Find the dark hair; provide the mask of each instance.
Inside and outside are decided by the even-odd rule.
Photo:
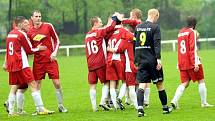
[[[32,15],[30,16],[33,16],[35,12],[37,13],[41,13],[40,10],[35,9],[35,10],[32,11]]]
[[[195,17],[194,16],[190,16],[188,17],[187,18],[187,27],[192,27],[194,30],[197,23],[197,21]]]
[[[26,19],[24,16],[17,16],[14,21],[14,22],[16,26],[21,23]]]

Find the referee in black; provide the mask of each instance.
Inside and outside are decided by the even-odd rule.
[[[163,83],[163,73],[161,61],[161,37],[160,28],[158,24],[156,24],[157,21],[159,17],[159,13],[157,9],[150,9],[148,12],[148,17],[146,21],[138,25],[135,30],[135,36],[136,40],[135,49],[135,65],[138,69],[137,76],[136,78],[139,83],[139,88],[137,92],[138,110],[138,117],[140,117],[144,116],[143,101],[144,103],[144,90],[146,87],[146,83],[150,83],[152,81],[156,86],[157,87],[160,100],[163,107],[163,113],[165,114],[170,113],[171,109],[167,106],[167,97],[165,89]]]

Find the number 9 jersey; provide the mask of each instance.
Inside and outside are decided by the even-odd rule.
[[[195,65],[201,64],[200,63],[199,59],[197,55],[197,50],[196,41],[197,43],[195,31],[191,28],[184,27],[186,28],[182,28],[179,32],[178,37],[178,64],[179,70],[186,70],[193,69]]]

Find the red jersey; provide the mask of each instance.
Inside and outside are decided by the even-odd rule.
[[[97,69],[103,66],[105,66],[106,62],[106,54],[107,56],[106,50],[106,46],[104,38],[108,35],[108,33],[112,32],[113,31],[116,24],[115,20],[114,22],[113,20],[111,25],[106,27],[93,30],[89,31],[86,36],[85,39],[86,56],[87,60],[88,68],[90,71],[93,70]]]
[[[126,40],[133,39],[133,34],[124,28],[123,27],[119,27],[121,28],[116,29],[112,36],[109,38],[108,45],[109,48],[113,48],[117,50],[119,47],[119,46],[122,42],[122,41]],[[107,54],[108,58],[108,62],[111,62],[112,60],[125,61],[125,57],[124,52],[114,53],[108,52]]]
[[[128,19],[127,20],[123,20],[122,23],[123,24],[129,24],[127,25],[131,26],[132,29],[135,30],[136,26],[141,23],[141,21]]]
[[[199,59],[197,55],[197,48],[196,44],[197,40],[196,39],[196,35],[193,29],[191,28],[183,28],[179,31],[178,38],[178,64],[179,70],[185,70],[192,69],[199,63]]]
[[[34,52],[38,51],[38,48],[34,48],[33,50],[30,40],[28,38],[26,33],[16,28],[9,33],[6,39],[6,65],[8,72],[14,72],[19,71],[27,67],[29,67],[28,59],[27,54],[30,54]]]
[[[40,44],[47,47],[47,49],[43,51],[39,51],[34,54],[34,62],[39,63],[48,62],[52,61],[50,59],[50,55],[54,52],[56,52],[57,53],[60,43],[58,36],[52,24],[48,23],[42,23],[40,27],[37,29],[33,27],[31,27],[28,33],[28,35],[32,43],[33,47],[35,47],[39,45]]]

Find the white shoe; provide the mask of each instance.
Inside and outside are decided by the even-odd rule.
[[[69,111],[63,106],[59,106],[58,108],[59,112],[63,113],[67,113]]]
[[[204,104],[201,104],[201,107],[206,108],[210,107],[214,107],[215,106],[207,103]]]

